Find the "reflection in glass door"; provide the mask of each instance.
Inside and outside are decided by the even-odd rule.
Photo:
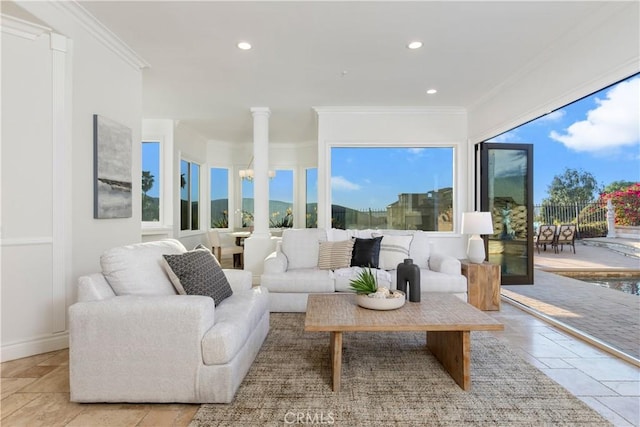
[[[486,237],[488,261],[501,265],[502,284],[533,284],[533,206],[532,201],[533,185],[532,144],[481,143],[476,146],[476,157],[479,158],[480,210],[492,213],[494,234]]]

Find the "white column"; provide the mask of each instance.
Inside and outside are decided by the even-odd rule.
[[[254,231],[253,233],[255,237],[269,237],[269,179],[268,175],[269,155],[269,122],[270,110],[266,107],[255,107],[251,109],[253,117],[253,135],[254,167]]]
[[[254,138],[253,142],[254,158],[253,166],[254,172],[254,230],[251,236],[245,240],[244,269],[252,272],[254,284],[260,284],[260,276],[263,271],[264,260],[275,248],[275,242],[271,237],[269,230],[269,179],[268,175],[269,155],[269,147],[268,122],[271,111],[266,107],[255,107],[251,109],[254,121]]]
[[[52,297],[53,301],[53,316],[51,325],[54,333],[66,331],[67,292],[66,288],[70,274],[70,245],[67,239],[71,232],[70,216],[68,210],[71,200],[69,189],[71,184],[69,170],[70,146],[69,131],[70,109],[67,104],[69,92],[67,85],[68,72],[66,68],[67,60],[67,37],[51,32],[50,37],[50,43],[52,67],[52,169],[53,173],[51,185],[54,196],[52,211],[53,235],[53,244],[52,257],[53,269],[52,273],[53,281]]]
[[[607,238],[616,238],[615,219],[615,212],[610,198],[607,202],[607,212],[606,216],[607,220]]]

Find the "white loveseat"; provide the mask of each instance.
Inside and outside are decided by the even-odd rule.
[[[263,287],[252,287],[250,272],[240,270],[223,270],[234,293],[215,306],[212,297],[196,295],[178,295],[162,264],[163,255],[182,254],[187,250],[175,239],[118,247],[105,252],[101,258],[102,272],[79,278],[78,301],[69,308],[70,352],[70,390],[71,402],[155,402],[226,403],[231,401],[255,358],[269,330],[268,292]]]
[[[430,247],[430,241],[427,233],[421,231],[387,230],[289,229],[283,232],[282,240],[277,244],[277,249],[265,259],[260,284],[269,290],[269,308],[271,312],[306,312],[307,298],[310,293],[350,292],[350,280],[359,274],[361,267],[352,267],[333,269],[324,269],[317,267],[321,242],[340,242],[356,238],[368,239],[381,236],[380,268],[371,270],[376,274],[379,285],[396,289],[397,272],[395,266],[405,258],[411,258],[420,268],[421,294],[432,292],[444,292],[453,294],[467,301],[467,279],[462,275],[460,261],[455,257],[438,253]],[[385,236],[388,243],[385,249]]]

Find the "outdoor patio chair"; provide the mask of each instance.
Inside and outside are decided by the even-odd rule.
[[[568,245],[572,246],[574,255],[576,253],[575,246],[576,228],[576,224],[564,224],[560,226],[554,247],[557,254],[558,251],[558,246],[560,246],[560,250],[562,250],[564,245]]]
[[[556,234],[556,225],[544,224],[545,225],[540,225],[537,236],[534,240],[538,253],[540,253],[540,246],[543,246],[543,250],[546,251],[547,244],[548,245],[554,246]]]

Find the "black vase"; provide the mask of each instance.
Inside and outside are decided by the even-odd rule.
[[[405,293],[408,297],[409,301],[414,302],[420,302],[420,269],[418,265],[414,264],[412,259],[408,258],[402,263],[398,264],[397,269],[397,289]]]

